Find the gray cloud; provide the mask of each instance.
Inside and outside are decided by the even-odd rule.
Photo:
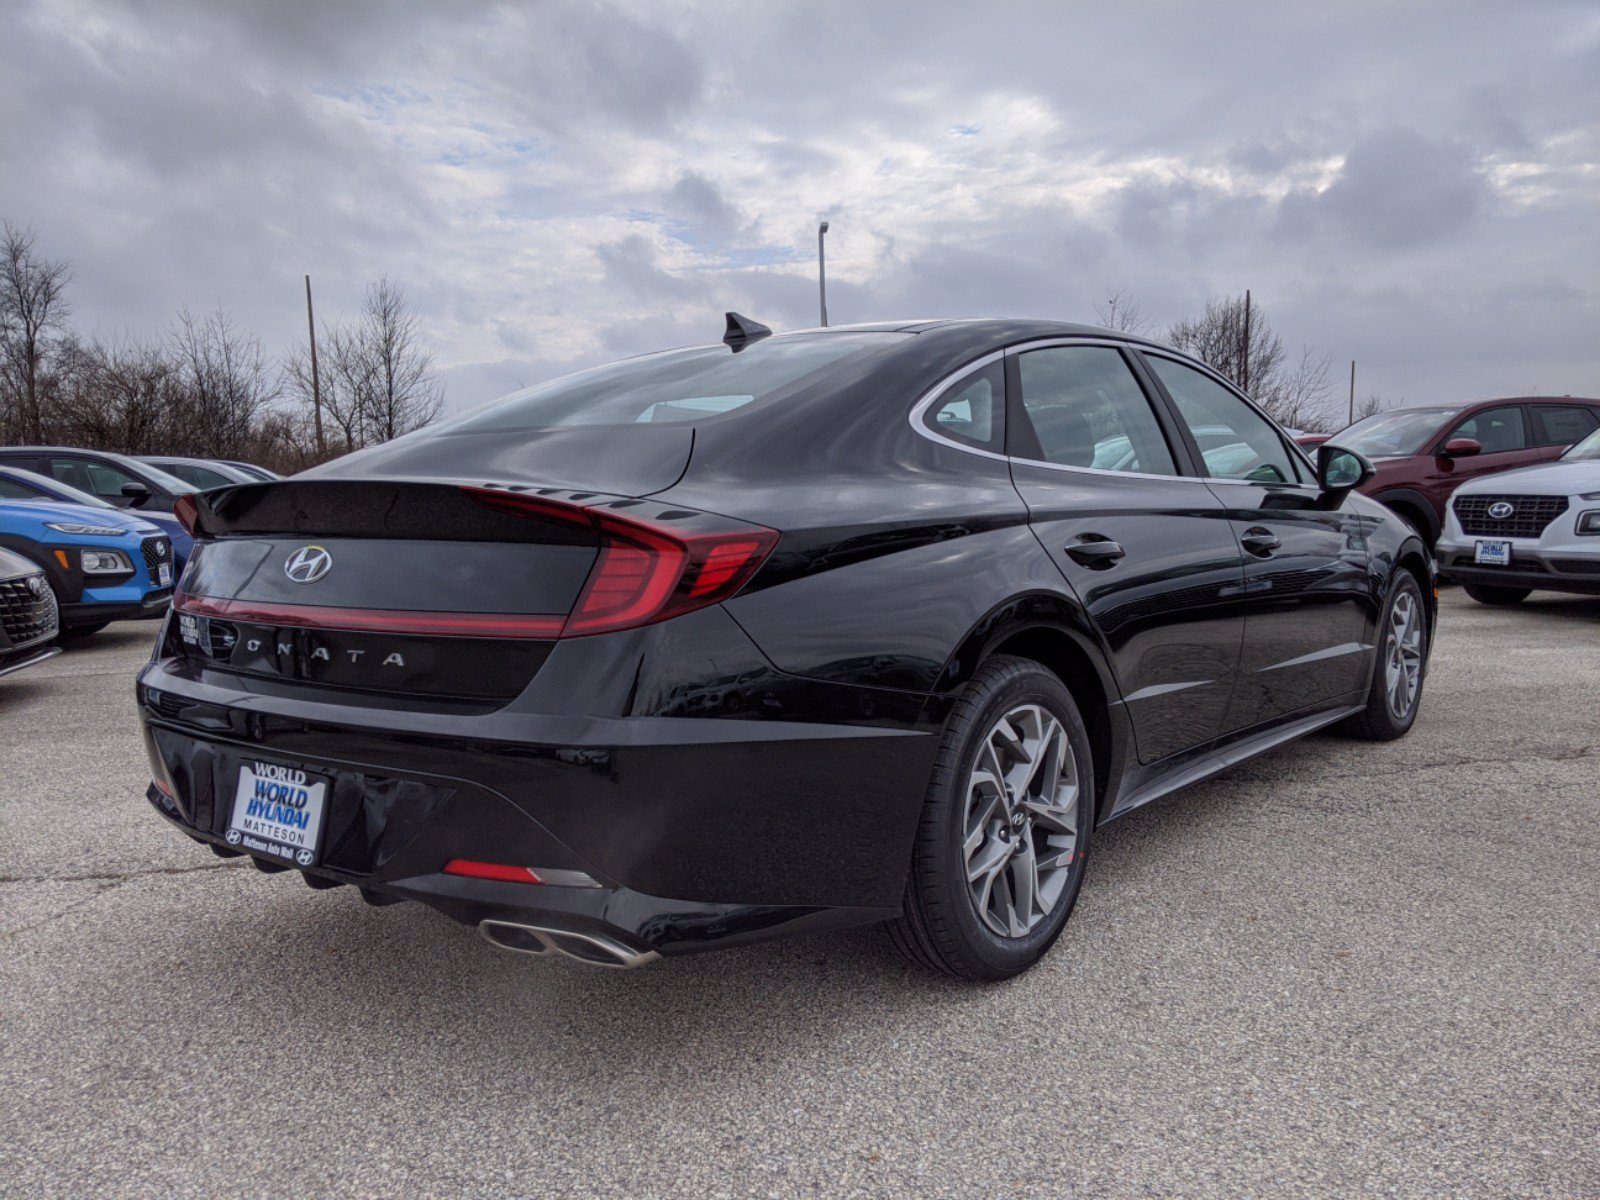
[[[312,273],[324,312],[349,307],[380,272],[404,279],[445,367],[453,406],[607,357],[716,336],[727,307],[786,328],[815,322],[815,221],[829,218],[830,310],[839,322],[887,316],[1013,314],[1085,319],[1108,288],[1126,288],[1159,325],[1191,312],[1211,293],[1253,288],[1286,337],[1362,363],[1362,385],[1415,402],[1524,389],[1600,392],[1600,231],[1600,29],[1582,4],[1380,3],[1242,11],[1173,6],[1068,12],[1039,0],[992,8],[932,0],[916,11],[836,0],[744,6],[734,21],[722,3],[450,4],[440,0],[124,0],[16,0],[0,9],[0,215],[37,226],[44,249],[75,262],[74,309],[88,328],[159,331],[179,305],[222,304],[276,347],[301,336],[300,274]]]

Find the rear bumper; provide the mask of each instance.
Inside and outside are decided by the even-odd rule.
[[[318,704],[223,690],[157,661],[142,673],[138,694],[150,751],[173,788],[171,799],[152,786],[148,797],[163,817],[197,839],[232,854],[224,838],[240,764],[262,759],[327,776],[332,782],[317,863],[304,872],[316,881],[357,885],[370,900],[418,900],[467,925],[492,921],[590,932],[663,956],[888,918],[899,912],[914,833],[937,738],[901,729],[740,719],[654,718],[598,719],[510,713],[450,716],[397,708],[367,709]],[[501,882],[443,874],[451,858],[587,873],[602,886],[574,887]]]

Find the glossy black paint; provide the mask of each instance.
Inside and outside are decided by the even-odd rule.
[[[220,845],[227,792],[241,756],[267,757],[332,777],[330,842],[313,876],[423,901],[462,920],[540,918],[595,929],[668,953],[896,913],[941,725],[953,699],[987,654],[1033,656],[1060,673],[1083,707],[1094,747],[1101,820],[1344,713],[1362,698],[1374,661],[1375,624],[1393,571],[1403,562],[1431,589],[1431,563],[1417,538],[1386,508],[1357,494],[1204,480],[1159,389],[1140,371],[1183,474],[1161,478],[1046,466],[954,444],[915,426],[912,407],[966,367],[1044,339],[1089,338],[1122,346],[1135,368],[1140,340],[1086,327],[1023,320],[875,325],[907,335],[758,411],[663,427],[592,427],[517,437],[423,433],[328,464],[293,480],[210,492],[201,508],[203,543],[183,586],[210,595],[293,603],[301,593],[278,577],[282,559],[313,538],[357,565],[329,602],[459,610],[544,612],[568,602],[592,550],[463,501],[460,487],[507,489],[693,525],[728,518],[779,531],[779,542],[754,579],[729,602],[627,632],[525,643],[520,675],[469,695],[442,677],[388,681],[353,666],[334,681],[296,666],[260,670],[186,644],[174,617],[138,687],[157,777],[170,776],[176,800],[151,791],[156,808],[195,837]],[[573,890],[441,876],[450,857],[589,871],[604,887]],[[439,664],[480,652],[474,639],[421,639]],[[464,568],[430,591],[429,572]],[[1113,540],[1120,558],[1081,548]]]

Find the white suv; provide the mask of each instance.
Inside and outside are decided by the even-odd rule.
[[[1485,604],[1515,604],[1536,589],[1600,595],[1600,430],[1596,430],[1554,462],[1490,475],[1461,485],[1449,503],[1444,530],[1434,550],[1441,572],[1464,585],[1469,596]]]

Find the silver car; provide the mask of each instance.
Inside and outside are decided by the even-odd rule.
[[[1435,553],[1442,574],[1463,584],[1468,595],[1485,604],[1517,604],[1535,589],[1600,595],[1600,430],[1596,430],[1553,462],[1494,474],[1462,485],[1454,494]]]

